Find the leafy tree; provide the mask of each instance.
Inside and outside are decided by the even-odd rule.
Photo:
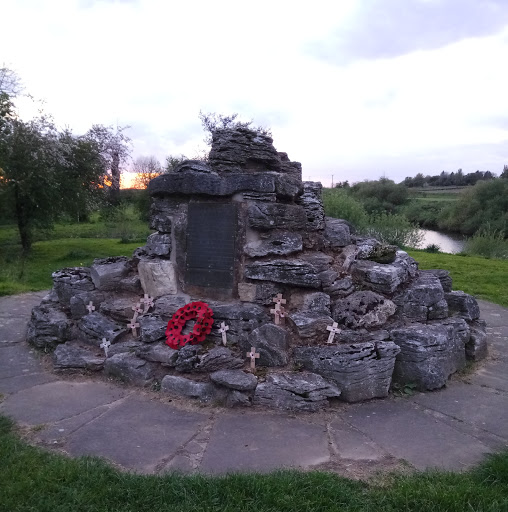
[[[110,173],[111,177],[110,194],[110,201],[115,204],[119,202],[120,196],[120,188],[121,168],[126,163],[130,156],[131,149],[130,144],[130,139],[124,132],[129,126],[112,128],[112,126],[95,125],[86,133],[86,138],[94,142],[99,150],[102,160],[102,165],[104,173]]]
[[[164,169],[164,173],[168,173],[173,172],[175,168],[183,162],[188,159],[185,155],[181,154],[180,156],[176,156],[170,155],[166,157],[166,159]]]
[[[500,178],[507,179],[508,179],[508,165],[504,165],[503,170],[503,171],[500,176]]]
[[[403,184],[395,184],[392,180],[385,178],[381,179],[361,182],[354,185],[349,189],[351,195],[361,202],[366,210],[369,214],[375,213],[379,214],[384,213],[395,213],[397,209],[408,201],[408,190]]]
[[[136,174],[136,177],[134,183],[136,188],[146,189],[150,180],[160,175],[164,171],[159,161],[153,156],[140,156],[134,161],[132,169]]]
[[[262,135],[271,136],[271,131],[266,128],[253,126],[253,120],[245,122],[238,120],[238,112],[228,116],[214,113],[204,113],[200,110],[199,118],[205,131],[207,134],[205,141],[207,144],[211,144],[215,132],[225,129],[247,129]]]

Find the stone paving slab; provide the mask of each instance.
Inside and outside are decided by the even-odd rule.
[[[507,365],[505,362],[497,361],[492,361],[475,371],[475,373],[467,378],[468,383],[483,387],[487,387],[496,390],[506,392],[508,393],[508,376]]]
[[[31,349],[28,345],[18,343],[18,344],[0,347],[0,380],[11,377],[35,373],[42,373],[44,370],[39,356],[34,349]]]
[[[423,406],[460,420],[476,428],[481,429],[508,440],[508,395],[489,389],[458,382],[452,382],[445,389],[431,393],[415,395],[413,401]]]
[[[157,471],[158,467],[171,457],[196,434],[207,420],[210,415],[181,410],[161,402],[151,402],[143,398],[129,397],[116,406],[70,435],[65,448],[71,455],[94,455],[103,457],[127,469],[143,473],[152,473]]]
[[[56,381],[59,379],[55,376],[48,373],[35,373],[31,374],[26,374],[0,379],[0,393],[4,394],[17,392],[26,389],[43,384]]]
[[[126,395],[127,391],[117,386],[110,385],[100,382],[87,381],[81,382],[56,381],[20,391],[15,394],[8,396],[0,406],[0,413],[26,424],[35,425],[58,421],[81,413],[87,410],[118,400]]]
[[[306,422],[303,418],[294,418],[284,415],[265,413],[236,412],[224,413],[218,418],[213,428],[200,468],[201,472],[218,474],[229,472],[265,472],[284,467],[309,468],[329,461],[330,457],[326,425]]]
[[[342,459],[358,461],[375,461],[380,460],[389,454],[379,446],[371,439],[366,435],[358,430],[353,428],[340,418],[335,418],[330,423],[330,429],[334,452]]]
[[[373,401],[350,407],[345,416],[346,421],[369,437],[378,445],[396,457],[405,460],[418,469],[423,469],[435,467],[451,470],[462,470],[481,461],[486,453],[492,452],[487,446],[473,438],[458,431],[421,410],[417,406],[407,399],[386,399],[379,401]]]

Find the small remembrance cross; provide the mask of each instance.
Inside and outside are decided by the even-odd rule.
[[[132,334],[135,336],[133,337],[137,337],[137,327],[139,327],[141,325],[135,321],[137,316],[135,313],[135,315],[131,321],[127,326],[130,329],[132,329]]]
[[[278,293],[276,297],[273,297],[272,302],[273,302],[277,305],[279,305],[286,304],[287,300],[283,298],[282,294]]]
[[[147,294],[144,294],[144,295],[143,299],[140,299],[140,303],[143,303],[144,305],[144,313],[147,313],[150,308],[154,306],[154,302],[152,298]]]
[[[332,326],[327,326],[326,329],[331,332],[330,333],[328,338],[327,343],[330,344],[334,342],[334,338],[335,334],[337,334],[341,332],[341,329],[338,328],[338,326],[337,322],[333,322]]]
[[[91,313],[96,309],[95,306],[94,306],[92,301],[91,300],[87,306],[86,305],[86,309],[87,309],[89,313]]]
[[[108,355],[108,348],[111,344],[106,338],[102,338],[102,343],[100,344],[100,348],[103,348],[105,353],[106,358]]]
[[[260,356],[260,354],[255,352],[255,347],[251,347],[251,351],[246,353],[246,356],[250,358],[250,365],[251,369],[255,369],[255,359],[259,358]]]
[[[284,324],[285,320],[286,313],[284,307],[278,303],[276,305],[275,303],[275,308],[270,310],[270,313],[275,315],[274,320],[274,321],[276,325],[280,324]]]
[[[139,302],[131,307],[131,308],[134,312],[134,320],[137,319],[138,315],[143,312],[142,308],[141,307],[141,301]]]
[[[229,330],[229,326],[226,325],[225,322],[221,322],[221,324],[219,330],[222,336],[222,342],[225,347],[227,345],[227,341],[226,332],[227,331]]]

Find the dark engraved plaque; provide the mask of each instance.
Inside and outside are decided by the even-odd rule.
[[[235,256],[235,241],[237,225],[237,217],[236,204],[208,203],[189,203],[187,226],[187,250],[185,280],[186,284],[195,286],[232,289],[233,285],[233,279]]]

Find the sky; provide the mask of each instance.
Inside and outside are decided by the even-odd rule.
[[[499,175],[508,160],[508,0],[259,0],[252,2],[217,0],[5,0],[1,4],[0,65],[14,70],[36,102],[21,97],[16,102],[24,119],[34,115],[41,102],[60,127],[70,127],[76,135],[86,132],[93,124],[131,126],[126,132],[132,140],[132,158],[154,155],[162,163],[168,155],[197,156],[207,150],[198,112],[238,113],[241,118],[272,129],[275,149],[302,163],[304,180],[321,181],[325,187],[347,179],[350,183],[384,176],[397,182],[421,172],[430,175],[462,169],[464,173],[489,170]]]

